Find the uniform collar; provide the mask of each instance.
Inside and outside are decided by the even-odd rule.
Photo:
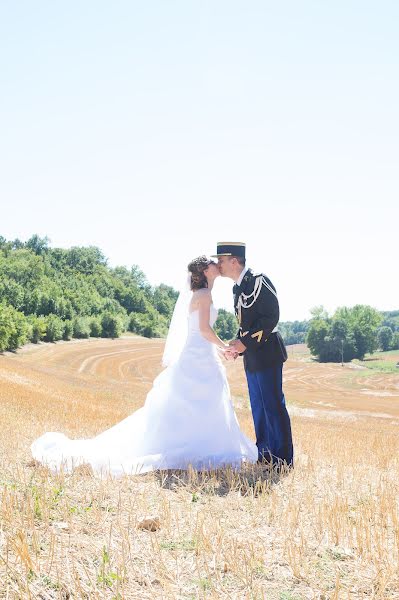
[[[245,274],[248,270],[248,268],[246,267],[244,267],[236,283],[237,286],[240,286],[243,280]]]

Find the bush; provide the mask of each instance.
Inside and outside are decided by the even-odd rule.
[[[391,345],[391,349],[396,350],[398,350],[399,348],[399,331],[398,331],[393,334],[393,336]]]
[[[90,336],[93,337],[101,337],[102,331],[102,327],[100,318],[94,317],[92,317],[89,324],[90,328]]]
[[[45,317],[46,327],[46,331],[44,341],[50,342],[54,342],[62,339],[64,332],[64,324],[61,318],[53,314],[51,314]]]
[[[64,330],[62,339],[66,341],[69,341],[73,336],[73,325],[72,321],[68,320],[66,321],[64,321]]]
[[[30,334],[31,330],[29,325],[24,314],[18,311],[15,311],[14,316],[14,322],[15,330],[10,337],[9,344],[9,350],[15,350],[19,347],[26,343],[29,339]]]
[[[29,339],[30,327],[24,315],[11,306],[2,303],[0,306],[0,351],[9,350],[14,350],[25,343]]]
[[[131,313],[129,317],[128,330],[129,331],[136,334],[141,335],[143,330],[145,317],[146,316],[141,313]]]
[[[73,326],[73,337],[83,339],[89,338],[90,334],[90,319],[87,317],[74,317],[73,322],[72,320]]]
[[[137,313],[132,313],[130,316],[128,326],[128,330],[139,335],[150,338],[166,336],[168,328],[166,318],[160,315],[156,311],[145,314]]]
[[[120,337],[123,330],[123,325],[122,320],[118,316],[113,314],[109,312],[104,312],[101,318],[102,337],[109,338],[115,338]]]
[[[393,332],[391,328],[387,326],[382,326],[378,331],[377,338],[378,342],[378,346],[382,351],[386,351],[390,349],[392,346],[393,336]]]
[[[43,316],[29,315],[27,319],[30,325],[30,342],[37,343],[45,338],[46,332],[46,320]]]

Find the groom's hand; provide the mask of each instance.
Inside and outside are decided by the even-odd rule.
[[[231,347],[234,352],[238,353],[242,353],[246,351],[246,347],[240,340],[236,339],[229,342],[229,346]]]
[[[232,349],[229,348],[224,351],[224,357],[227,361],[231,361],[236,359],[238,357],[238,353],[236,352]]]

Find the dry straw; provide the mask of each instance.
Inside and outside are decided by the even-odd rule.
[[[78,469],[71,474],[53,474],[29,458],[29,443],[44,430],[62,430],[72,435],[92,435],[122,418],[142,402],[160,363],[161,342],[134,342],[130,339],[106,343],[63,345],[13,357],[1,357],[1,424],[0,598],[19,599],[197,599],[322,599],[399,598],[399,549],[398,486],[399,476],[397,420],[368,416],[354,419],[293,416],[293,426],[297,457],[295,471],[278,475],[258,466],[249,466],[238,472],[228,469],[211,472],[165,472],[136,477],[98,480],[87,467]],[[244,393],[242,374],[231,379],[241,426],[252,436],[251,417]],[[78,370],[85,360],[88,370],[97,360],[97,371]],[[143,359],[139,360],[134,344],[142,344]],[[287,368],[294,369],[298,366],[293,360]],[[130,356],[130,372],[125,371]],[[336,390],[343,384],[336,379]]]

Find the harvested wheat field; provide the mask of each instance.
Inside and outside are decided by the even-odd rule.
[[[399,437],[399,375],[352,365],[317,364],[311,361],[304,347],[291,348],[285,368],[285,393],[292,420],[296,457],[295,470],[277,477],[258,465],[238,474],[228,470],[211,473],[166,472],[101,481],[82,466],[71,474],[54,475],[30,459],[29,444],[45,431],[62,431],[73,437],[91,437],[117,422],[142,405],[155,375],[159,372],[164,341],[131,337],[114,340],[92,340],[32,346],[0,356],[0,408],[1,428],[0,599],[193,599],[197,598],[298,600],[303,599],[326,599],[399,598]],[[244,432],[254,437],[243,366],[238,361],[227,366],[236,411]]]

